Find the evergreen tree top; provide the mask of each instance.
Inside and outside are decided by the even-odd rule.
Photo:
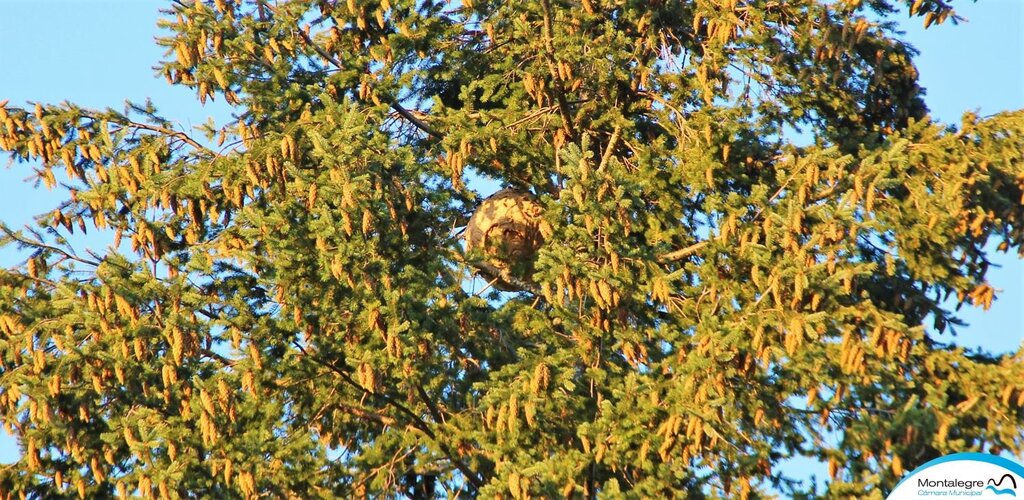
[[[167,58],[158,68],[169,83],[194,89],[198,100],[224,99],[235,111],[232,122],[179,131],[148,102],[105,111],[64,104],[0,105],[0,147],[47,188],[63,188],[68,198],[21,230],[0,223],[0,244],[25,250],[24,264],[0,271],[0,421],[19,437],[22,459],[0,471],[0,491],[10,495],[295,497],[410,496],[758,497],[773,492],[882,497],[913,467],[955,450],[1024,453],[1024,351],[1000,356],[963,351],[935,337],[960,323],[945,301],[986,309],[993,299],[987,245],[1021,252],[1024,210],[1024,110],[939,124],[930,119],[909,48],[890,20],[909,11],[927,26],[959,19],[944,0],[461,1],[172,1],[162,22]],[[475,176],[495,178],[513,193],[526,229],[492,221],[466,246],[463,231],[484,199],[469,180]],[[780,461],[796,455],[829,463],[827,490],[790,481],[779,471]],[[106,231],[114,243],[102,254],[76,253],[66,236],[88,230]],[[473,274],[488,278],[484,289],[468,285]],[[810,139],[793,144],[793,129]]]

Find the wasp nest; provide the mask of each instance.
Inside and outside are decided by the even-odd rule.
[[[484,200],[476,210],[468,222],[466,230],[466,251],[482,256],[483,260],[478,267],[482,277],[493,282],[496,288],[506,290],[521,288],[515,282],[528,283],[533,271],[533,263],[537,251],[544,239],[542,208],[529,193],[512,189],[503,189]]]

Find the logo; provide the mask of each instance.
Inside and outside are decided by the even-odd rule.
[[[957,453],[932,460],[914,470],[900,481],[887,498],[893,500],[946,497],[1006,498],[1024,497],[1024,488],[1018,490],[1018,485],[1024,486],[1024,466],[1004,457],[979,453]]]
[[[1012,496],[1016,496],[1017,483],[1014,477],[1010,474],[1005,474],[996,481],[991,478],[987,479],[989,484],[986,489],[991,491],[996,494],[1001,495],[1008,494]],[[1012,488],[996,489],[1001,486],[1004,480],[1008,480]]]

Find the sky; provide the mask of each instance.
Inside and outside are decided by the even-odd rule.
[[[153,67],[163,56],[163,48],[153,43],[158,31],[155,25],[162,3],[149,1],[24,1],[0,0],[0,100],[7,99],[15,106],[31,101],[56,103],[68,100],[86,107],[121,109],[125,99],[141,102],[151,97],[161,113],[187,129],[212,117],[220,123],[230,120],[230,110],[220,101],[201,106],[188,89],[172,87],[154,73]],[[984,0],[978,3],[955,2],[957,10],[968,21],[957,26],[948,23],[923,30],[920,19],[898,16],[906,32],[905,38],[922,53],[915,58],[932,115],[945,123],[958,123],[963,111],[975,111],[984,116],[1001,111],[1024,108],[1024,0]],[[963,346],[997,352],[1016,350],[1024,340],[1024,263],[1014,254],[994,254],[994,261],[1002,267],[989,270],[989,280],[1000,292],[989,311],[964,307],[961,316],[970,326],[962,328],[956,338],[940,337]],[[32,216],[52,208],[55,196],[21,181],[31,173],[26,164],[3,168],[7,159],[0,160],[0,220],[17,227],[30,221]],[[0,464],[15,460],[18,455],[16,441],[0,431]],[[11,253],[0,252],[0,266],[17,264]],[[820,470],[817,464],[806,464],[809,470]]]

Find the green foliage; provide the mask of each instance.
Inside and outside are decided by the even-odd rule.
[[[906,470],[951,451],[1024,452],[1024,354],[986,355],[949,347],[938,334],[959,323],[944,301],[988,307],[988,243],[1019,251],[1024,237],[1024,111],[1009,112],[948,127],[929,120],[909,48],[895,36],[887,17],[900,13],[896,2],[881,0],[582,2],[285,1],[174,2],[165,22],[169,58],[160,68],[171,83],[195,89],[200,100],[223,99],[236,108],[236,122],[199,128],[205,138],[175,129],[147,103],[120,112],[84,110],[73,105],[0,106],[0,146],[49,188],[62,185],[69,198],[22,231],[3,226],[1,243],[27,251],[25,264],[0,273],[0,420],[19,436],[21,461],[0,471],[0,491],[40,494],[273,497],[413,495],[663,497],[686,491],[692,496],[758,496],[771,492],[881,496]],[[529,191],[544,205],[549,234],[519,292],[480,297],[464,288],[470,269],[458,234],[479,198],[466,181],[471,171]],[[829,462],[828,492],[787,480],[777,464],[797,455]],[[83,257],[68,245],[68,234],[90,228],[108,231],[115,243],[103,253]],[[942,0],[919,0],[901,5],[931,24],[957,18]],[[784,138],[793,128],[807,132],[814,144],[798,147]]]

